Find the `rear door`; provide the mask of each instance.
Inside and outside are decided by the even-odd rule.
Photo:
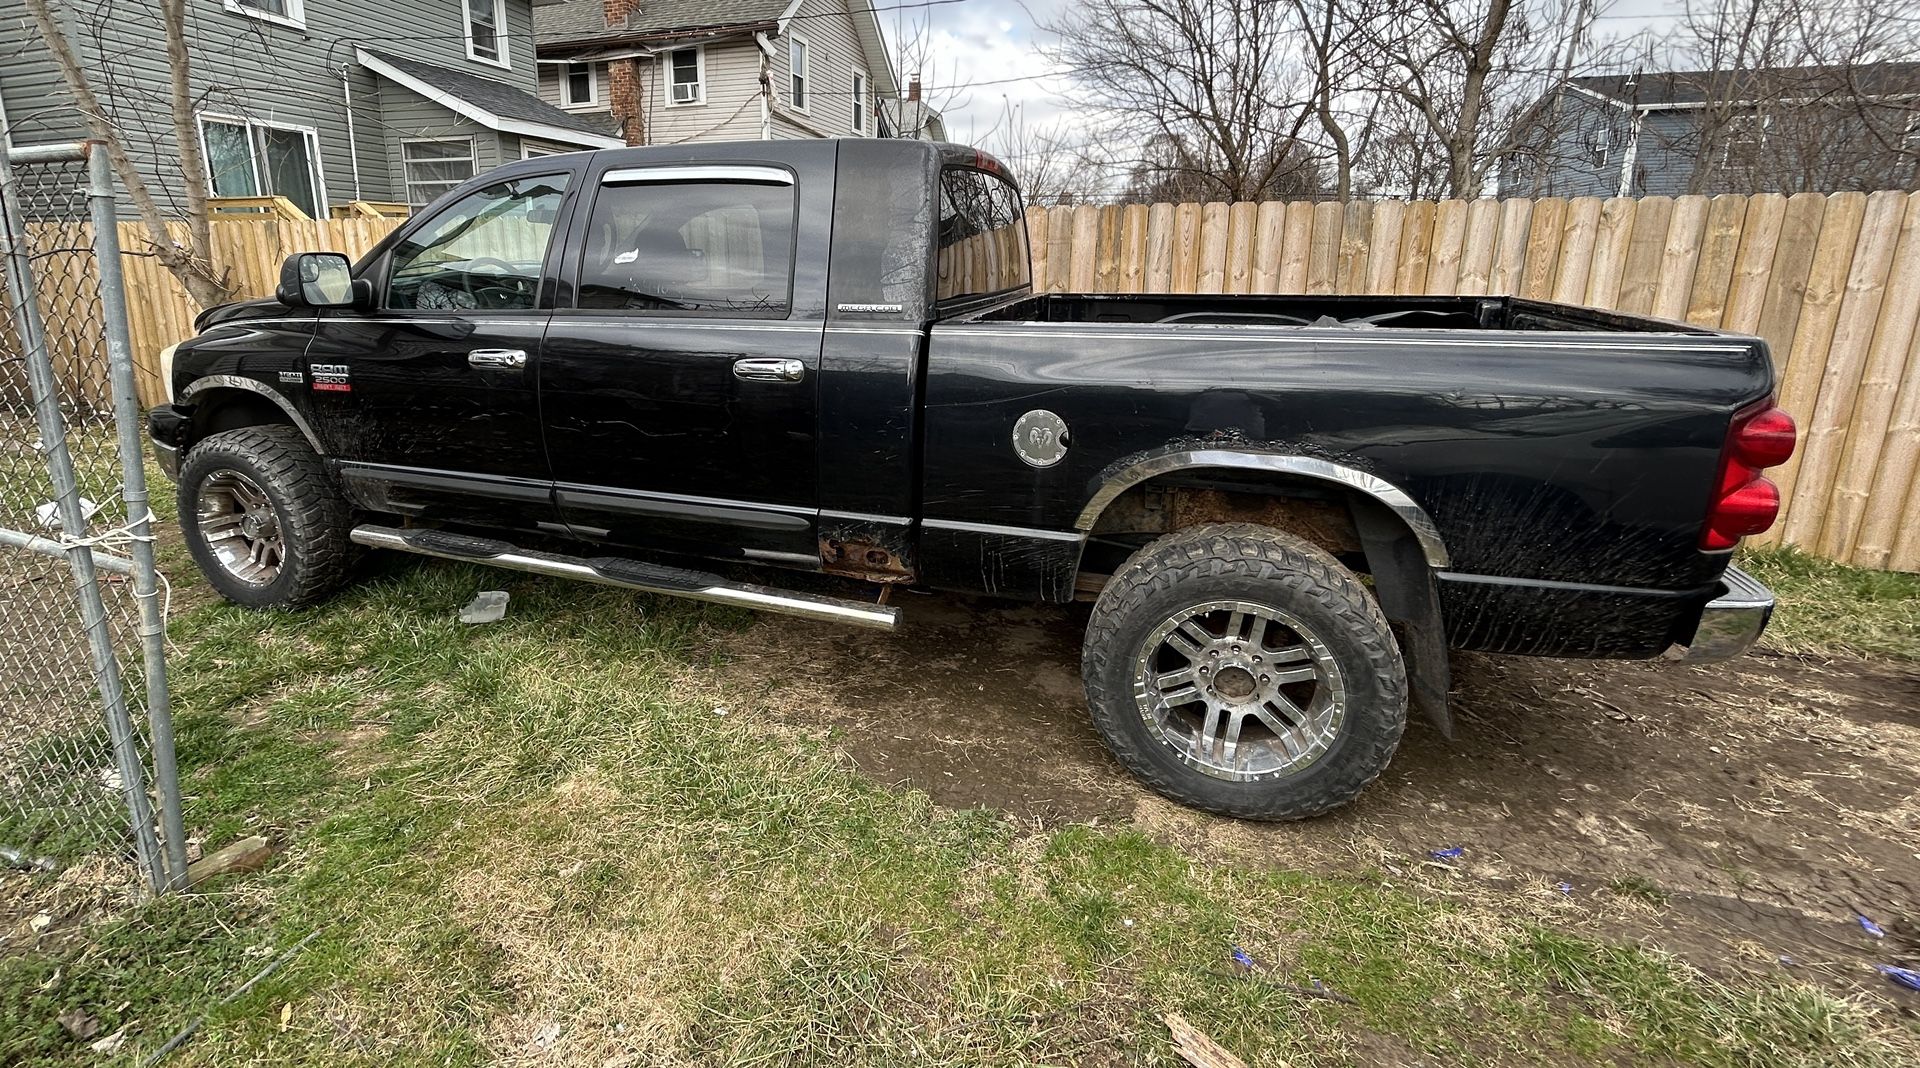
[[[375,308],[333,310],[323,317],[308,352],[307,378],[318,425],[336,440],[328,442],[351,492],[366,506],[420,517],[532,528],[557,526],[536,391],[542,339],[552,313],[541,293],[543,273],[571,177],[565,172],[507,179],[471,191],[443,205],[369,268],[378,296]]]
[[[796,279],[796,248],[826,249],[832,188],[802,188],[795,170],[783,164],[748,162],[612,165],[599,172],[576,214],[562,297],[543,355],[541,397],[560,513],[577,535],[597,540],[713,556],[742,555],[791,563],[816,564],[816,396],[823,328],[824,264]]]

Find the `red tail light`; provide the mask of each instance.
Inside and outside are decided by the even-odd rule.
[[[1792,417],[1768,400],[1735,415],[1722,451],[1713,505],[1707,516],[1700,543],[1702,550],[1732,549],[1741,537],[1761,533],[1770,527],[1778,516],[1781,501],[1776,486],[1761,474],[1764,469],[1780,465],[1791,456],[1798,436]]]

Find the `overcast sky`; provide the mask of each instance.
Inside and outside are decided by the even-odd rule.
[[[933,88],[932,103],[943,108],[949,134],[956,141],[990,145],[1009,108],[1017,109],[1029,130],[1045,129],[1057,121],[1070,120],[1067,100],[1072,80],[1054,73],[1040,51],[1045,36],[1036,27],[1072,4],[1069,0],[961,0],[924,8],[881,10],[879,14],[894,41],[911,34],[900,32],[917,23],[930,26],[932,63],[922,74]],[[1615,0],[1603,7],[1602,34],[1624,36],[1645,28],[1659,29],[1670,23],[1675,0]],[[954,85],[971,83],[972,87],[953,100]],[[876,0],[875,8],[887,8],[902,0]],[[901,70],[903,80],[914,72]]]

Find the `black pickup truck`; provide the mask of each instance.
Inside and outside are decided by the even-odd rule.
[[[172,402],[150,413],[152,441],[177,484],[186,542],[213,586],[231,601],[260,607],[308,604],[346,580],[353,545],[394,549],[875,627],[896,623],[886,592],[897,583],[1053,603],[1092,599],[1083,670],[1094,723],[1119,760],[1156,790],[1206,809],[1255,819],[1308,817],[1350,800],[1387,766],[1412,703],[1447,731],[1448,648],[1570,657],[1721,659],[1744,652],[1768,621],[1772,595],[1728,563],[1738,539],[1769,527],[1779,503],[1762,470],[1789,457],[1796,431],[1772,401],[1773,373],[1764,343],[1673,323],[1505,297],[1089,295],[1033,292],[1020,191],[1001,163],[971,148],[906,141],[828,140],[687,145],[541,157],[505,166],[453,190],[359,260],[311,252],[288,259],[276,297],[206,311],[194,337],[163,354]],[[770,565],[844,578],[846,590],[801,592],[742,581],[742,565]]]

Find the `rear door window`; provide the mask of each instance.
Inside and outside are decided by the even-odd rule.
[[[796,206],[794,185],[786,171],[764,167],[711,168],[712,176],[702,178],[697,169],[637,169],[610,173],[596,196],[583,239],[576,301],[579,308],[666,314],[700,314],[774,318],[787,316],[791,303]]]

